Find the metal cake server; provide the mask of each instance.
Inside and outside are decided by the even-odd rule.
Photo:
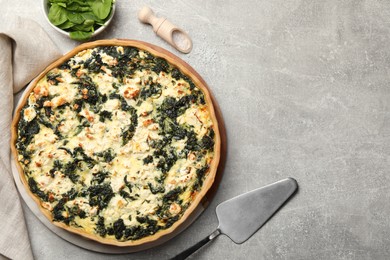
[[[208,236],[193,246],[172,258],[172,260],[178,260],[185,259],[200,248],[221,234],[224,234],[230,238],[235,243],[240,244],[244,242],[248,239],[268,221],[284,204],[295,192],[299,186],[294,178],[288,178],[272,184],[251,191],[235,197],[220,204],[216,207],[216,212],[219,222],[218,228]]]

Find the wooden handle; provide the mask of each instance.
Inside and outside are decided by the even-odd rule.
[[[152,9],[146,6],[145,5],[138,13],[138,17],[141,22],[144,23],[152,25],[155,33],[157,33],[158,30],[162,24],[166,19],[164,18],[160,18],[156,17]]]
[[[144,6],[138,13],[138,17],[141,22],[146,23],[152,24],[153,23],[149,20],[155,18],[156,18],[153,11],[149,8],[150,7]]]
[[[192,41],[188,34],[180,28],[176,26],[170,22],[165,18],[160,18],[156,17],[153,11],[149,7],[145,6],[138,13],[138,19],[143,23],[151,24],[155,33],[174,47],[181,52],[185,53],[189,53],[192,49]]]

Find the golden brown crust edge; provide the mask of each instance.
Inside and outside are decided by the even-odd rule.
[[[166,235],[170,234],[180,226],[191,214],[200,203],[212,185],[214,181],[220,159],[221,140],[217,117],[214,109],[210,90],[206,83],[196,71],[184,61],[178,57],[164,49],[148,43],[136,40],[118,39],[113,39],[109,40],[101,40],[85,43],[78,46],[51,64],[33,80],[23,96],[23,98],[16,109],[11,127],[11,150],[14,157],[19,176],[30,197],[37,203],[41,212],[55,225],[68,231],[103,244],[125,247],[123,246],[137,246],[153,242]],[[210,115],[214,124],[213,126],[215,134],[214,157],[211,163],[210,170],[205,179],[202,188],[180,219],[167,229],[161,230],[153,235],[137,240],[133,240],[121,242],[111,238],[104,238],[97,235],[90,234],[84,231],[71,227],[59,222],[54,222],[50,212],[42,207],[40,201],[30,190],[22,168],[17,159],[18,155],[15,145],[17,137],[17,127],[20,117],[20,111],[27,101],[28,95],[40,79],[52,69],[58,66],[75,55],[79,52],[85,49],[94,48],[100,46],[114,46],[112,45],[125,46],[131,46],[148,51],[156,56],[164,58],[171,64],[177,67],[195,83],[203,92],[209,109]]]

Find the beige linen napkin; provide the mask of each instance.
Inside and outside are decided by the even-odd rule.
[[[12,259],[33,259],[32,253],[24,218],[20,200],[14,183],[11,171],[10,150],[10,128],[12,116],[14,94],[19,91],[51,62],[61,56],[57,48],[40,26],[33,21],[16,17],[3,17],[0,26],[0,133],[0,232],[0,256],[6,257]]]

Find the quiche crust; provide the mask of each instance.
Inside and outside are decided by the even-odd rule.
[[[23,184],[42,212],[54,225],[101,243],[118,246],[136,246],[154,241],[178,228],[191,214],[213,184],[220,158],[221,140],[218,124],[210,93],[206,83],[191,67],[179,58],[159,47],[140,41],[115,39],[96,41],[80,45],[50,65],[31,83],[15,113],[12,128],[11,148]],[[106,53],[112,50],[120,54],[131,55],[124,50],[138,50],[137,58],[146,72],[150,72],[149,78],[132,73],[138,69],[124,72],[114,70],[118,59]],[[100,56],[100,64],[94,57],[87,70],[64,66],[72,60],[79,59],[86,55],[81,67],[96,53]],[[30,123],[40,116],[37,106],[48,114],[49,122],[38,122],[38,129]],[[73,68],[73,77],[80,80],[71,84],[62,84]],[[51,154],[46,148],[55,143],[57,154]],[[116,215],[121,208],[127,208],[128,215]],[[151,204],[147,207],[131,205],[142,200],[142,204]],[[67,73],[56,75],[57,70],[63,68]],[[147,59],[152,59],[153,68],[148,66]],[[26,142],[31,134],[34,143]],[[34,155],[24,153],[29,150],[35,151]],[[120,78],[120,82],[112,82],[112,78]],[[50,163],[44,163],[45,155]],[[44,184],[48,178],[52,184]],[[59,147],[58,142],[63,142],[63,147]],[[116,73],[114,77],[103,78]],[[59,93],[58,86],[64,88]],[[82,121],[85,125],[78,128]],[[113,122],[123,123],[116,126]],[[78,66],[77,60],[73,65]],[[23,143],[30,145],[26,148]]]

